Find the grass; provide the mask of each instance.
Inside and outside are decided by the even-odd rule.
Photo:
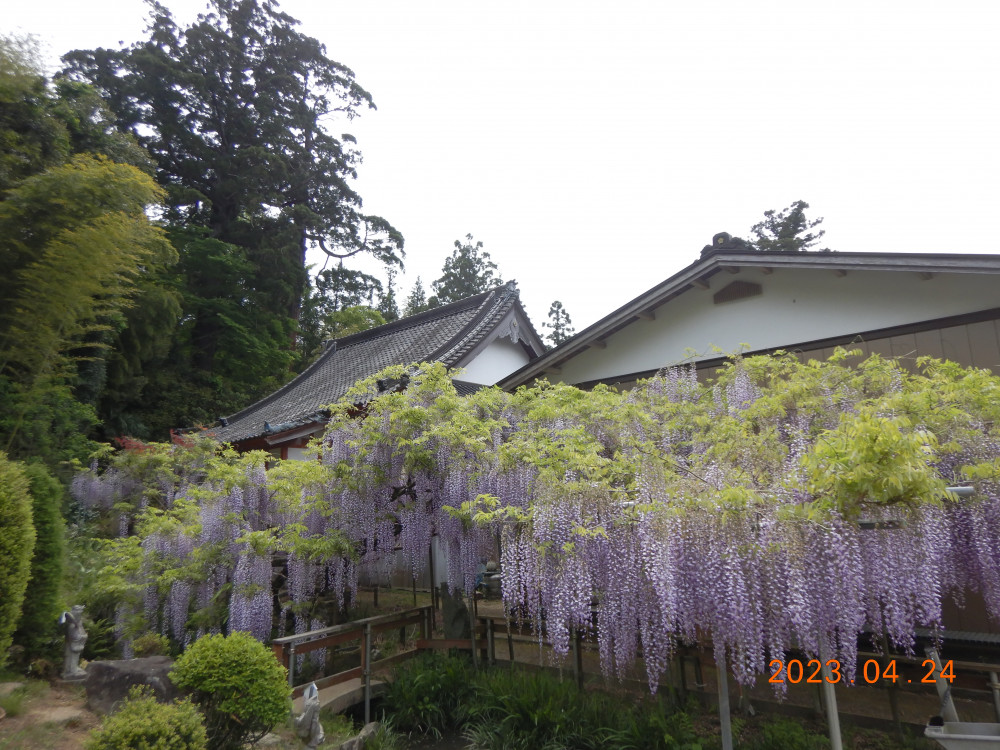
[[[45,692],[48,685],[44,682],[36,680],[31,680],[26,682],[24,686],[15,690],[4,696],[0,697],[0,708],[4,709],[7,716],[12,718],[19,716],[24,713],[28,702]]]

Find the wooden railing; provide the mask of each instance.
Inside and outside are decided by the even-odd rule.
[[[418,644],[427,640],[432,628],[433,614],[430,605],[395,613],[367,618],[343,624],[276,639],[271,644],[275,655],[288,671],[288,679],[293,691],[293,697],[300,697],[308,684],[314,682],[320,689],[359,678],[363,680],[366,722],[370,719],[371,677],[374,669],[405,660],[419,653],[419,647],[398,652],[389,657],[372,660],[372,649],[375,636],[383,632],[399,630],[401,643],[405,641],[405,629],[413,624],[419,626]],[[295,675],[296,657],[319,649],[338,646],[354,641],[360,641],[360,666],[297,684]]]

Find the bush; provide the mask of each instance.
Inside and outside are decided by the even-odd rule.
[[[64,571],[64,524],[60,509],[63,501],[64,490],[59,481],[41,464],[30,464],[23,469],[29,483],[36,540],[30,565],[30,575],[27,589],[30,595],[26,596],[14,641],[25,648],[25,658],[29,661],[52,655],[59,650],[57,623],[60,612],[60,593]]]
[[[207,737],[202,718],[195,706],[186,700],[168,704],[158,703],[152,695],[143,691],[144,686],[136,686],[130,693],[129,697],[117,712],[105,718],[100,729],[93,731],[85,744],[85,750],[204,750],[207,746]]]
[[[824,750],[830,747],[829,740],[824,736],[810,731],[799,722],[781,718],[777,718],[761,725],[760,735],[747,743],[750,750]]]
[[[437,653],[421,654],[398,669],[394,680],[387,685],[384,703],[387,712],[392,718],[394,726],[400,731],[425,733],[440,737],[444,730],[459,726],[464,716],[464,705],[472,695],[474,675],[468,659],[460,656],[448,656]]]
[[[12,637],[21,615],[21,609],[30,571],[30,563],[35,540],[28,481],[20,464],[10,461],[4,452],[0,451],[0,668],[5,664]]]
[[[170,640],[165,636],[154,633],[146,633],[138,637],[132,642],[134,656],[137,658],[170,654]]]
[[[171,680],[182,689],[188,691],[204,715],[210,748],[214,750],[236,750],[247,743],[259,740],[276,724],[289,716],[291,691],[288,685],[286,670],[277,661],[272,652],[248,633],[236,632],[227,637],[216,635],[205,636],[194,643],[179,658],[170,674]]]

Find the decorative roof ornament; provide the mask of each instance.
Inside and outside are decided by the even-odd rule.
[[[732,237],[729,233],[721,232],[714,235],[711,245],[706,245],[701,252],[701,258],[705,258],[715,251],[724,250],[747,250],[751,249],[743,239],[736,237]]]

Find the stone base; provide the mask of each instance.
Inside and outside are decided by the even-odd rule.
[[[88,677],[88,673],[85,671],[80,672],[71,674],[63,673],[60,678],[63,682],[72,683],[82,683],[86,681]]]

